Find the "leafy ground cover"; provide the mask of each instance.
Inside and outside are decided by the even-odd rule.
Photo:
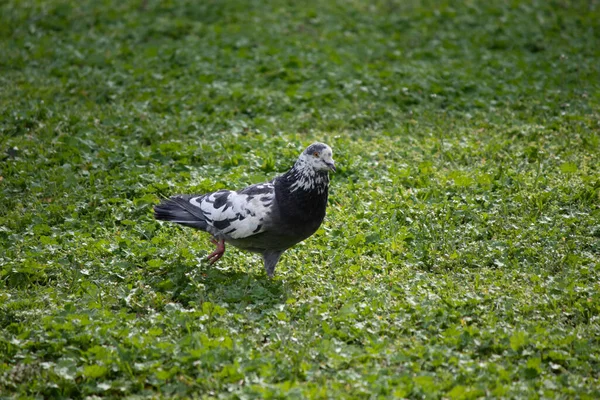
[[[600,134],[600,4],[596,1],[279,1],[118,1],[4,0],[0,6],[0,396],[10,398],[184,397],[221,398],[600,398]],[[339,168],[332,181],[327,221],[316,235],[284,255],[274,280],[267,279],[258,258],[232,249],[212,268],[202,260],[211,249],[208,236],[153,221],[150,208],[162,195],[239,187],[264,180],[287,169],[303,147],[316,139],[331,144]]]

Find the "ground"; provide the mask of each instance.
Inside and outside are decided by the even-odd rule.
[[[160,397],[237,398],[600,398],[600,3],[596,1],[317,1],[221,1],[5,0],[0,3],[0,363],[0,396],[11,398]],[[213,250],[207,234],[153,221],[151,207],[163,196],[241,187],[266,180],[289,168],[303,148],[315,140],[332,146],[338,169],[332,178],[327,218],[318,233],[282,256],[274,279],[267,279],[258,257],[232,249],[213,267],[203,260]]]

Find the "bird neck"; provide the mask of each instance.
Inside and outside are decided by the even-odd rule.
[[[285,222],[292,225],[299,224],[303,226],[311,234],[316,230],[324,218],[328,199],[328,186],[329,180],[327,171],[319,172],[310,167],[310,172],[305,168],[295,165],[288,172],[275,179],[275,195],[278,205],[282,210],[286,210],[281,216]]]
[[[300,190],[307,192],[315,192],[319,194],[326,193],[328,189],[329,179],[328,173],[325,171],[317,171],[303,159],[301,157],[288,172],[281,176],[278,180],[282,185],[288,188],[290,193]]]

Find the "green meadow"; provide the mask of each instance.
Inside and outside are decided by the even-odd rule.
[[[307,1],[221,0],[1,0],[0,5],[0,399],[99,398],[369,399],[400,398],[431,399],[521,398],[600,399],[600,5],[599,1],[551,0],[448,1],[444,0]],[[207,234],[153,220],[152,206],[168,195],[243,188],[287,171],[304,147],[317,140],[332,146],[338,170],[332,174],[327,219],[316,234],[283,255],[273,280],[266,276],[259,257],[230,247],[219,262],[211,267],[204,259],[214,249]]]

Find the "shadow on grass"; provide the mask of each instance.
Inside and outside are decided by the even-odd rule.
[[[150,277],[148,283],[161,292],[170,294],[173,301],[186,306],[191,303],[201,303],[205,301],[233,303],[240,305],[258,305],[269,307],[286,302],[288,289],[284,283],[276,279],[269,279],[264,272],[250,268],[246,271],[228,270],[204,264],[193,266],[181,263],[174,263],[157,275]]]

